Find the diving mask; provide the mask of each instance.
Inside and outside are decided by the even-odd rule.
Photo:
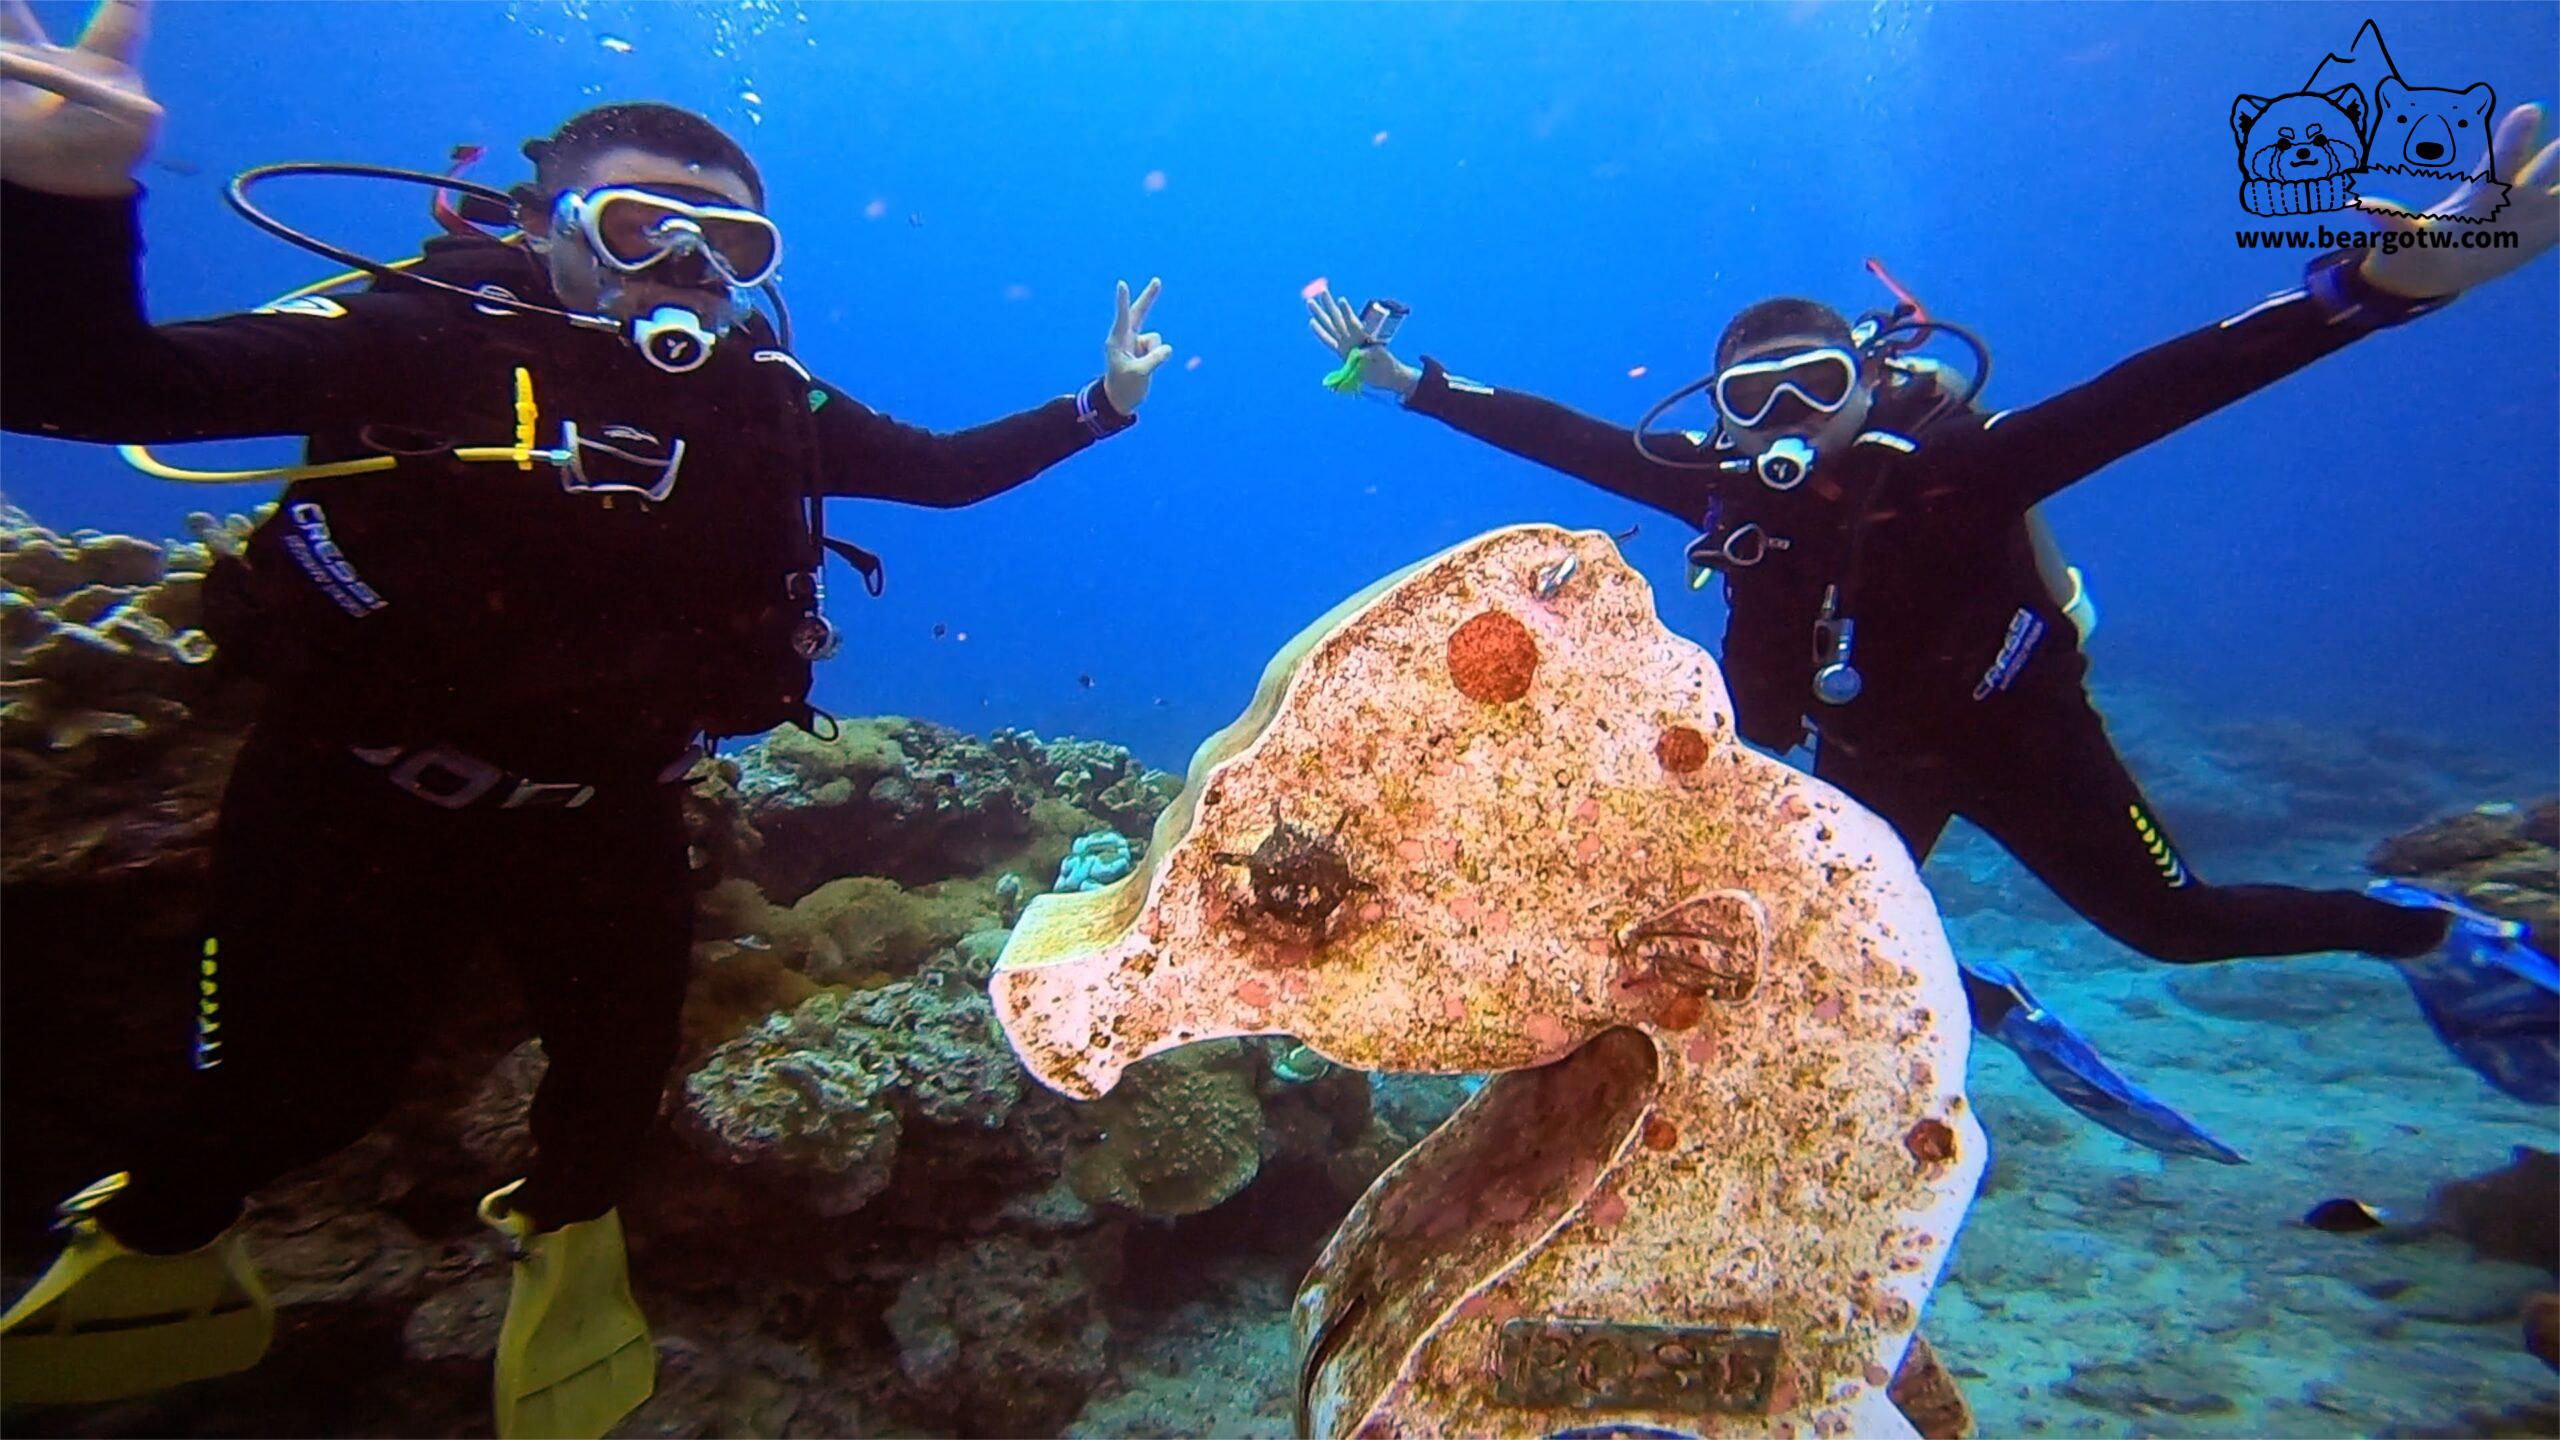
[[[1844,407],[1855,390],[1860,368],[1858,355],[1845,348],[1826,346],[1732,365],[1717,373],[1711,390],[1719,413],[1728,424],[1741,429],[1757,428],[1770,419],[1783,398],[1791,397],[1814,414],[1832,415]]]
[[[556,203],[553,230],[578,234],[601,264],[624,275],[640,275],[677,256],[693,256],[727,286],[749,290],[772,278],[779,266],[782,242],[777,225],[757,211],[729,205],[697,203],[655,191],[615,185],[588,192],[563,192]]]

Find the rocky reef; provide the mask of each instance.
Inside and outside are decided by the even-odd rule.
[[[2429,822],[2384,841],[2369,854],[2367,864],[2378,875],[2418,880],[2462,898],[2488,912],[2527,923],[2542,935],[2560,935],[2560,798],[2546,798],[2530,803],[2486,802],[2469,811]]]
[[[2180,847],[2210,861],[2219,852],[2256,849],[2273,837],[2363,839],[2400,829],[2478,795],[2508,793],[2523,781],[2510,762],[2439,736],[2297,716],[2237,716],[2201,709],[2159,689],[2137,685],[2103,684],[2095,687],[2096,703],[2162,820]]]

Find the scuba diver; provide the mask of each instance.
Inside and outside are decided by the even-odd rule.
[[[206,621],[221,662],[259,678],[266,696],[218,811],[191,1078],[159,1134],[132,1140],[127,1167],[63,1203],[61,1257],[0,1321],[0,1381],[11,1404],[95,1402],[249,1367],[268,1348],[274,1312],[238,1230],[247,1194],[364,1136],[392,1105],[434,999],[473,947],[497,941],[520,976],[548,1062],[529,1114],[539,1159],[480,1207],[515,1257],[495,1376],[499,1435],[600,1436],[653,1391],[656,1356],[628,1283],[619,1211],[677,1051],[693,921],[683,784],[707,741],[823,721],[808,699],[813,664],[837,648],[819,585],[827,553],[869,561],[820,526],[826,496],[956,508],[999,494],[1129,425],[1170,349],[1144,325],[1160,287],[1120,288],[1101,377],[1037,408],[947,435],[896,422],[808,372],[787,347],[788,312],[760,313],[783,248],[757,167],[732,138],[698,115],[660,103],[607,104],[524,146],[534,177],[511,191],[371,167],[270,167],[430,184],[447,229],[412,262],[356,264],[362,292],[305,293],[243,315],[155,326],[144,315],[136,175],[161,119],[136,67],[148,15],[142,0],[103,3],[76,46],[51,45],[22,0],[0,0],[0,359],[0,428],[126,446],[247,436],[308,437],[274,514],[206,579]],[[246,199],[247,176],[230,193],[245,215],[324,253],[351,258],[269,220]]]
[[[1956,815],[1981,827],[2083,917],[2134,950],[2174,964],[2341,950],[2395,960],[2441,1041],[2499,1090],[2544,1105],[2560,1095],[2560,972],[2523,929],[2412,885],[2378,885],[2366,894],[2203,882],[2187,865],[2116,751],[2084,688],[2086,594],[2037,533],[2033,507],[2071,484],[2364,336],[2432,311],[2548,249],[2560,224],[2560,144],[2536,151],[2540,109],[2522,106],[2497,130],[2495,173],[2513,175],[2512,249],[2402,245],[2333,251],[2310,262],[2300,286],[2148,351],[2038,405],[1988,414],[1974,408],[1990,360],[1979,339],[1906,303],[1854,326],[1826,305],[1778,298],[1744,308],[1718,339],[1713,373],[1667,399],[1631,431],[1540,398],[1458,377],[1432,358],[1413,368],[1385,348],[1404,307],[1376,301],[1361,315],[1328,293],[1309,299],[1316,337],[1344,361],[1326,383],[1340,393],[1375,387],[1464,433],[1680,519],[1700,534],[1689,550],[1693,586],[1720,576],[1730,609],[1721,657],[1742,738],[1781,754],[1814,737],[1814,771],[1886,819],[1923,861]],[[1978,1028],[2013,1048],[2059,1099],[2151,1148],[2238,1162],[2238,1155],[2113,1071],[2004,967],[1975,961],[1964,968]],[[1949,367],[1910,353],[1933,335],[1952,334],[1975,351],[1972,385],[1954,392]],[[1720,417],[1713,434],[1652,430],[1656,418],[1703,389]]]

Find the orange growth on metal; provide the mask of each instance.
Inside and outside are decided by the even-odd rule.
[[[1530,632],[1518,619],[1497,609],[1477,614],[1457,627],[1448,640],[1448,667],[1452,681],[1465,696],[1483,703],[1502,703],[1521,699],[1528,693],[1538,665],[1538,649]]]
[[[1737,744],[1725,684],[1707,654],[1660,625],[1649,588],[1604,534],[1527,525],[1485,535],[1391,577],[1322,618],[1275,659],[1243,717],[1204,745],[1139,870],[1111,888],[1033,902],[991,981],[998,1014],[1024,1063],[1055,1089],[1092,1097],[1141,1057],[1208,1037],[1288,1033],[1337,1063],[1373,1071],[1502,1072],[1370,1188],[1310,1272],[1295,1309],[1303,1430],[1322,1437],[1543,1434],[1589,1426],[1648,1426],[1695,1436],[1913,1436],[1888,1392],[1978,1181],[1987,1147],[1960,1089],[1970,1037],[1961,987],[1934,907],[1890,828],[1833,789]]]

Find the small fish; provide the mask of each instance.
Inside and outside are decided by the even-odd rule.
[[[2332,1198],[2312,1207],[2302,1218],[2301,1223],[2307,1227],[2334,1234],[2364,1233],[2384,1228],[2386,1222],[2382,1212],[2362,1202],[2349,1198]]]
[[[1636,537],[1640,530],[1640,524],[1631,524],[1627,529],[1615,535],[1614,539],[1619,543],[1623,543]]]
[[[1153,703],[1155,707],[1167,707],[1168,701],[1163,697],[1159,696],[1154,698]]]
[[[946,637],[950,633],[947,624],[938,622],[932,626],[932,636],[938,640]]]
[[[170,155],[158,157],[153,163],[155,167],[166,172],[183,177],[193,177],[199,175],[201,167],[195,162],[184,157]]]
[[[1078,675],[1078,684],[1083,688],[1089,690],[1093,689],[1095,684],[1094,677],[1087,673]]]
[[[746,949],[763,951],[772,949],[771,942],[758,935],[746,935],[735,938],[734,944]]]
[[[908,223],[911,228],[922,228],[925,222],[920,212],[909,212]]]

